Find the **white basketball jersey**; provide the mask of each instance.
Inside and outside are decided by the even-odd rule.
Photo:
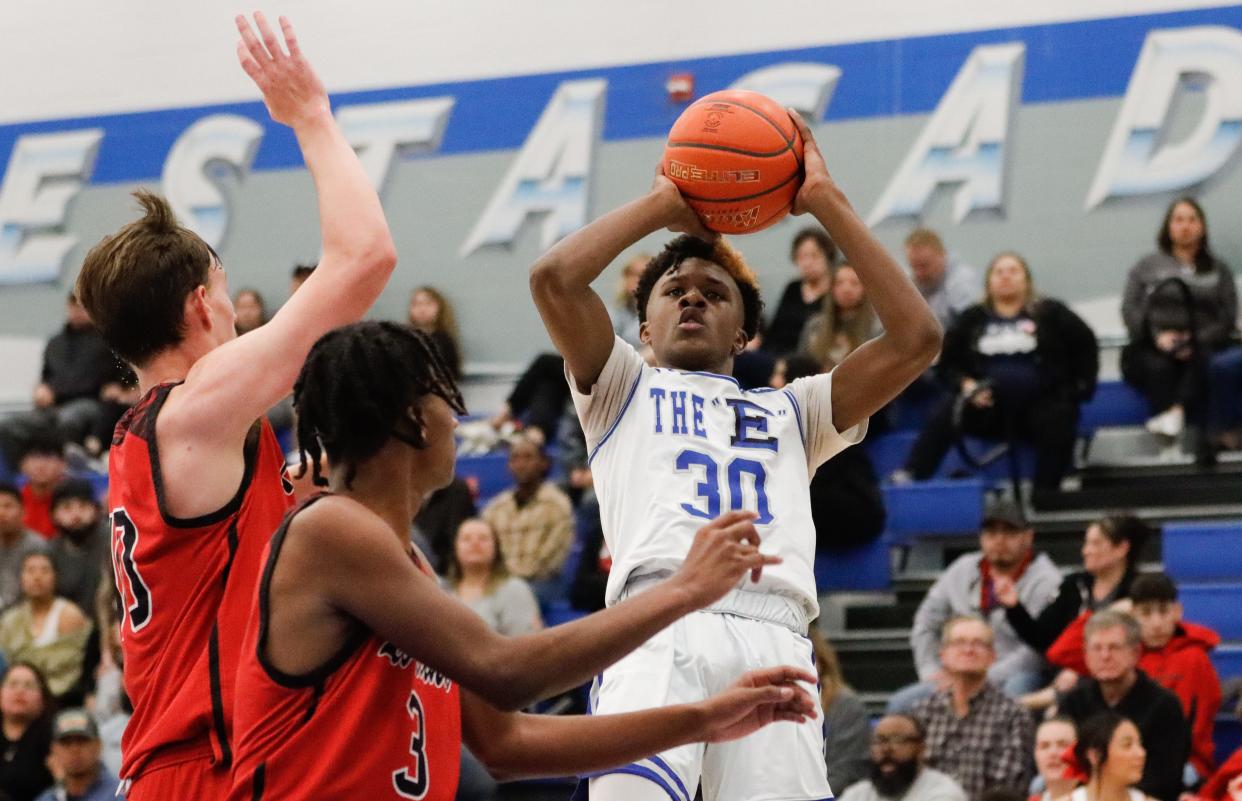
[[[762,552],[781,556],[783,563],[765,568],[759,585],[744,584],[746,589],[788,595],[803,604],[809,619],[819,614],[813,568],[815,541],[808,486],[815,469],[834,454],[863,439],[865,422],[842,434],[832,426],[831,373],[800,379],[781,390],[742,390],[733,377],[652,367],[629,345],[617,337],[610,358],[590,394],[582,394],[569,376],[574,403],[585,433],[605,539],[613,560],[605,597],[612,605],[631,576],[678,569],[688,551],[698,528],[731,508],[755,511]]]

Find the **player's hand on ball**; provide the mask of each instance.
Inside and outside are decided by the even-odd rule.
[[[699,529],[684,563],[677,575],[689,590],[697,608],[713,603],[735,587],[743,576],[750,572],[752,581],[757,582],[765,565],[780,564],[780,558],[759,553],[760,537],[752,522],[758,516],[752,511],[736,510],[723,514]]]
[[[259,87],[270,116],[274,121],[296,128],[300,122],[310,119],[323,112],[330,112],[330,105],[325,88],[301,52],[291,23],[283,15],[279,20],[285,44],[285,49],[261,12],[256,12],[253,19],[259,35],[244,16],[239,15],[234,19],[241,38],[237,46],[238,57],[243,69]]]
[[[778,721],[802,722],[818,717],[818,701],[799,682],[813,685],[818,679],[813,673],[787,666],[752,671],[745,674],[727,690],[702,702],[706,715],[706,731],[703,737],[704,742],[719,742],[737,739],[746,736],[771,723]]]
[[[650,193],[661,205],[665,227],[670,231],[676,233],[685,233],[708,242],[714,242],[719,235],[705,226],[702,220],[684,199],[676,185],[663,174],[662,167],[659,167]]]
[[[799,130],[803,141],[804,167],[804,177],[802,186],[795,197],[791,213],[797,215],[808,212],[814,204],[815,198],[824,192],[835,188],[835,184],[828,171],[826,163],[810,128],[796,110],[791,108],[787,110]]]

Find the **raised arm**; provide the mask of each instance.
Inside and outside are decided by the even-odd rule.
[[[669,180],[660,174],[648,194],[606,214],[560,241],[539,258],[531,268],[530,283],[533,299],[552,339],[581,391],[588,392],[603,369],[611,352],[614,339],[611,320],[603,301],[591,287],[591,283],[628,247],[650,234],[665,228],[706,238],[712,237]]]
[[[580,775],[630,763],[677,746],[695,742],[718,742],[737,739],[776,721],[802,722],[808,717],[815,717],[815,699],[796,682],[814,683],[815,675],[789,667],[778,667],[748,672],[728,690],[699,703],[670,706],[626,714],[593,716],[553,716],[501,712],[472,694],[463,694],[463,740],[496,777],[506,779]]]
[[[218,348],[199,360],[189,373],[176,416],[190,425],[194,437],[231,445],[238,443],[254,420],[289,392],[310,347],[327,330],[358,319],[370,308],[386,284],[395,264],[395,250],[380,202],[357,157],[334,120],[325,88],[300,50],[292,26],[283,16],[280,20],[285,48],[261,13],[254,14],[259,36],[243,16],[235,19],[241,39],[236,50],[242,67],[259,88],[272,119],[293,129],[317,191],[323,252],[316,271],[269,323]]]
[[[686,613],[710,604],[738,585],[745,574],[775,560],[759,553],[752,512],[730,512],[701,528],[682,568],[668,580],[618,605],[575,622],[512,639],[493,632],[480,618],[416,569],[390,530],[370,517],[352,513],[346,505],[322,502],[298,515],[281,558],[294,560],[296,575],[305,579],[306,589],[322,605],[343,611],[411,655],[499,707],[511,710],[584,683]]]
[[[832,390],[833,423],[838,431],[846,430],[878,411],[925,371],[938,354],[941,340],[940,326],[916,288],[851,207],[846,197],[830,176],[813,134],[800,116],[790,110],[804,140],[806,180],[795,199],[794,214],[811,213],[828,232],[860,277],[885,332],[856,349],[835,369]]]

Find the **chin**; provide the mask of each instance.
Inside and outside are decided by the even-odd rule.
[[[709,352],[705,344],[695,343],[686,343],[685,347],[675,347],[665,350],[663,356],[659,361],[661,365],[681,370],[703,372],[717,372],[721,364],[727,357],[727,353],[723,355]]]

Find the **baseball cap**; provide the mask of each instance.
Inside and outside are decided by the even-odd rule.
[[[986,506],[981,524],[983,528],[988,528],[994,525],[1001,525],[1020,530],[1027,529],[1029,525],[1019,504],[1008,498],[1001,498],[991,502]]]
[[[99,740],[98,730],[90,715],[84,708],[72,708],[60,712],[55,719],[53,729],[53,739],[58,740],[71,737],[82,737],[94,740]]]

